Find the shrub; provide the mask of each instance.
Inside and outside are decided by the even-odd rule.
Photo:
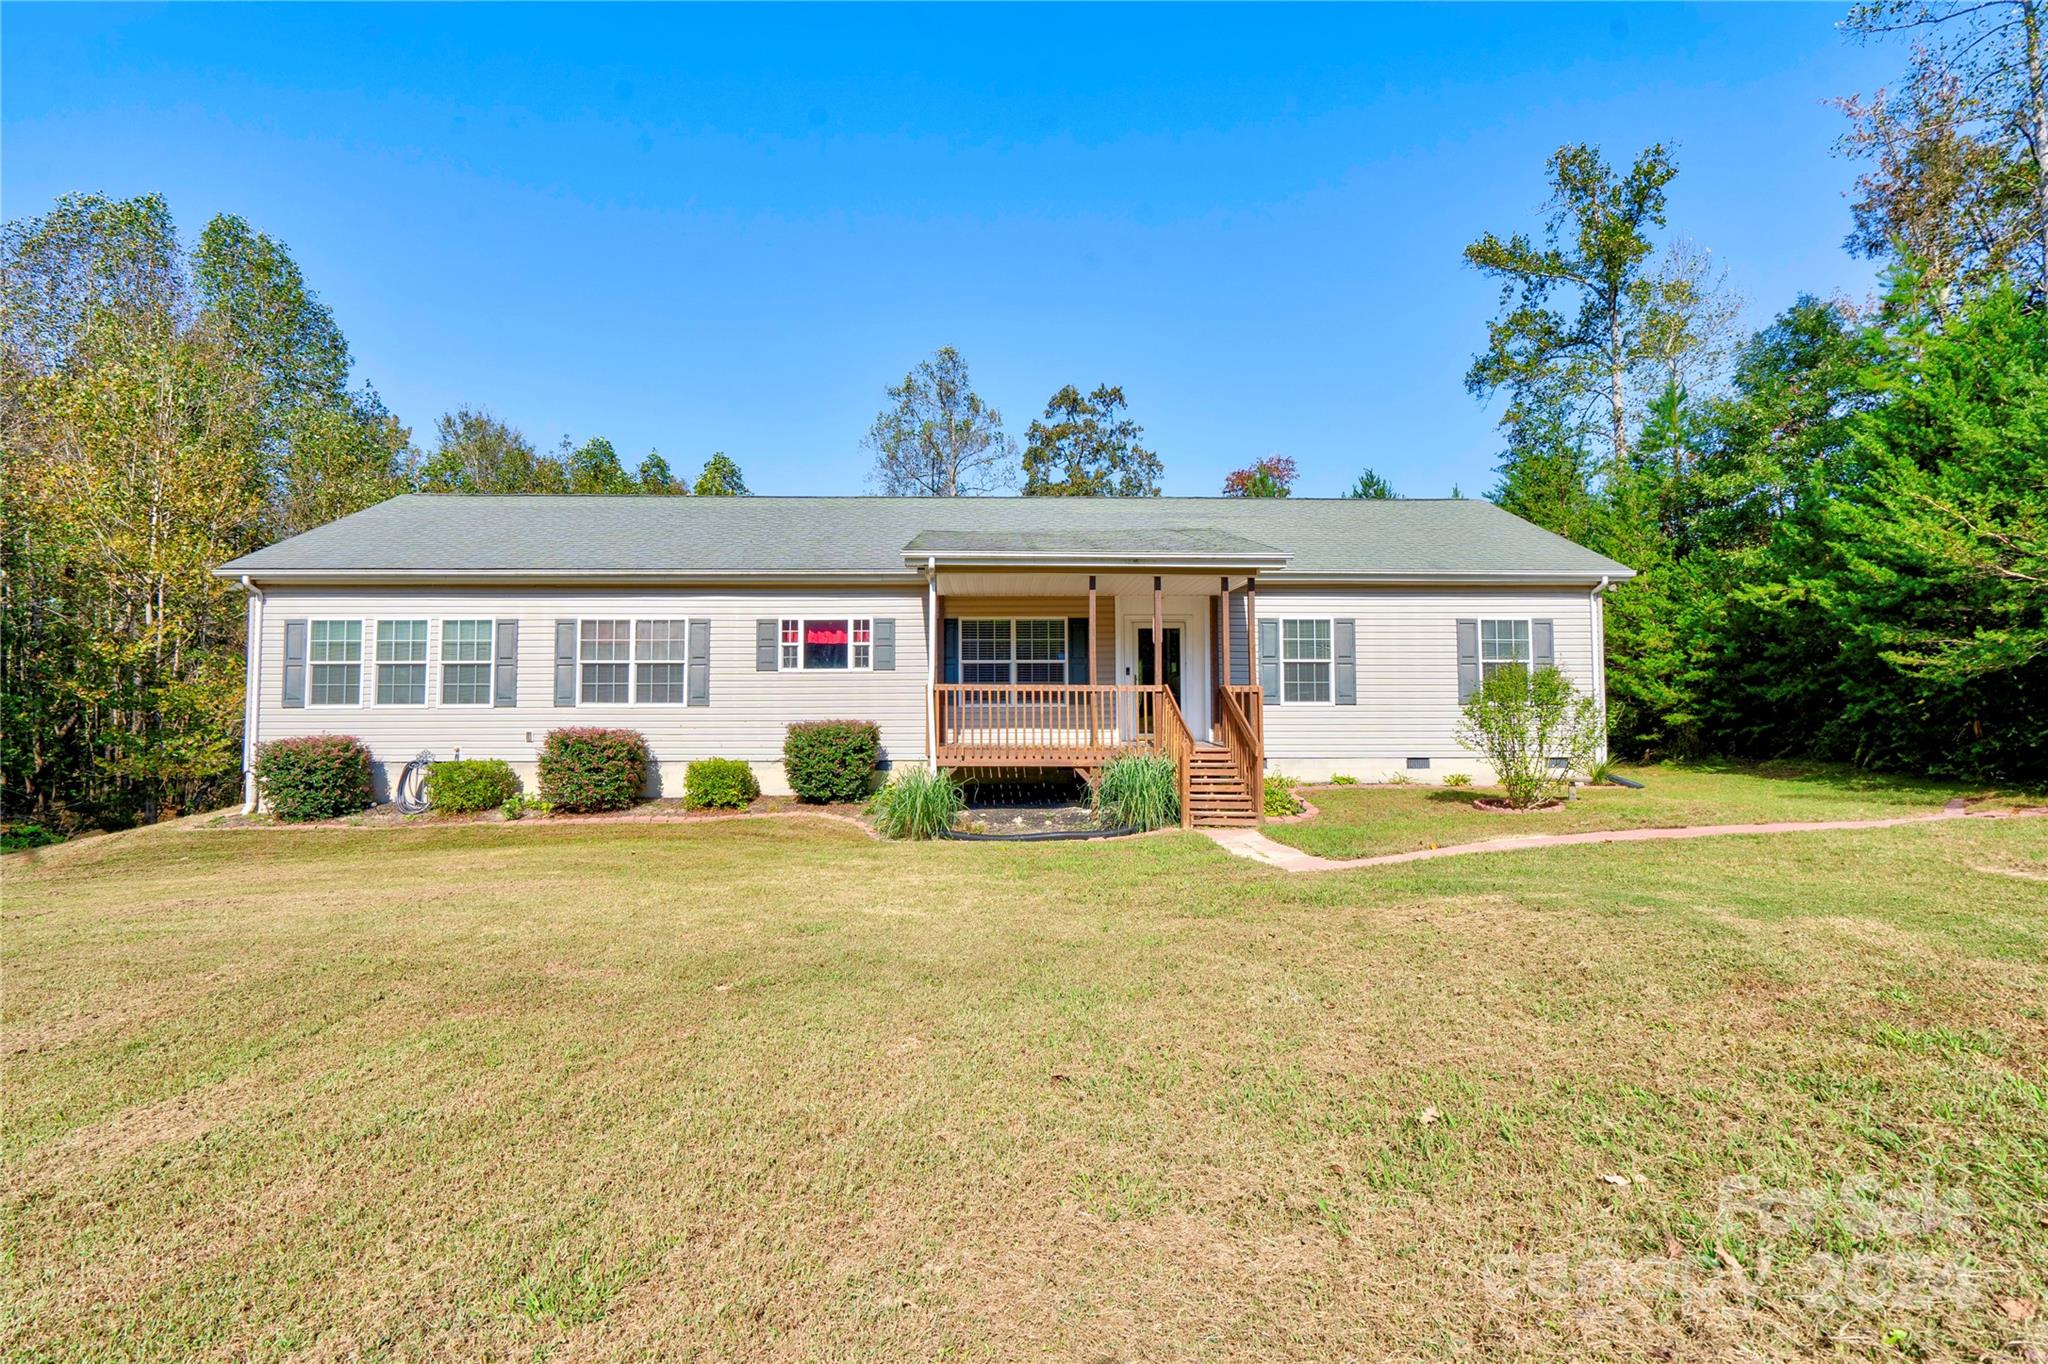
[[[648,754],[645,740],[636,730],[578,727],[552,730],[544,738],[538,762],[540,795],[554,808],[574,813],[629,808],[644,790]]]
[[[1102,767],[1094,785],[1093,802],[1098,820],[1107,827],[1149,830],[1168,826],[1179,821],[1178,771],[1172,758],[1164,754],[1128,748],[1113,755]]]
[[[691,762],[686,769],[684,807],[691,810],[718,808],[743,809],[760,794],[758,783],[750,765],[746,761],[720,758],[709,758]]]
[[[1584,771],[1598,746],[1598,708],[1590,697],[1581,695],[1563,674],[1548,666],[1530,673],[1520,668],[1503,668],[1488,678],[1464,708],[1458,731],[1459,743],[1483,755],[1493,769],[1511,807],[1530,809],[1558,796],[1568,787],[1572,771]],[[1552,757],[1564,758],[1562,766],[1552,766]]]
[[[1618,769],[1618,762],[1613,757],[1603,757],[1589,762],[1584,770],[1587,783],[1595,785],[1611,785]]]
[[[358,813],[373,803],[370,752],[357,738],[339,735],[323,734],[277,740],[261,745],[256,762],[256,772],[263,794],[277,818],[290,822],[304,822]]]
[[[45,846],[63,841],[63,836],[57,832],[35,822],[20,822],[0,826],[0,853],[10,853]]]
[[[1445,775],[1441,783],[1448,787],[1469,787],[1472,783],[1473,779],[1470,774],[1462,772],[1452,772]]]
[[[431,808],[450,813],[469,813],[502,806],[521,791],[520,780],[506,761],[492,760],[453,760],[432,763],[426,774],[426,791]]]
[[[1297,783],[1291,778],[1276,774],[1266,776],[1263,783],[1263,806],[1265,815],[1269,817],[1284,817],[1301,813],[1306,807],[1293,789]]]
[[[1341,786],[1358,785],[1358,779],[1355,775],[1339,774],[1331,777],[1330,781],[1332,785]]]
[[[901,772],[875,793],[867,807],[877,831],[890,838],[920,840],[934,838],[949,828],[965,806],[964,791],[949,771],[918,766]]]
[[[546,801],[534,796],[529,796],[522,793],[515,793],[500,806],[501,813],[506,819],[515,821],[522,818],[528,813],[547,813],[552,809],[551,805]]]
[[[801,800],[813,802],[856,801],[867,796],[879,753],[879,729],[869,721],[836,720],[797,723],[788,727],[784,748],[785,775],[792,790]]]

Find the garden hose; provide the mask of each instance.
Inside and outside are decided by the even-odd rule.
[[[426,789],[426,775],[434,760],[431,750],[423,750],[405,766],[393,791],[394,802],[401,813],[414,814],[425,812],[431,806]]]

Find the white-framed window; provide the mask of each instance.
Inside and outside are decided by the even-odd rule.
[[[1478,622],[1482,680],[1507,667],[1517,667],[1533,672],[1531,641],[1531,622],[1526,619],[1483,619]]]
[[[828,618],[781,618],[780,623],[779,667],[783,670],[868,670],[872,669],[873,623],[871,618],[832,617]]]
[[[684,704],[686,700],[686,621],[680,619],[636,621],[634,629],[635,700],[644,704]]]
[[[1067,621],[1062,619],[1019,619],[1014,624],[1015,681],[1019,684],[1064,684],[1067,679]]]
[[[1067,682],[1067,621],[1063,619],[1003,619],[961,618],[959,622],[960,660],[960,682],[979,685],[1055,685]]]
[[[631,699],[631,620],[579,620],[578,656],[581,704],[629,704]]]
[[[358,620],[314,620],[309,623],[307,702],[308,706],[355,706],[361,704],[362,658],[362,622]]]
[[[686,619],[584,619],[578,625],[579,704],[682,704],[686,702]]]
[[[981,685],[1008,685],[1011,681],[1012,652],[1009,620],[963,619],[959,623],[959,674],[961,683]]]
[[[487,620],[443,620],[441,627],[441,703],[452,706],[490,706],[493,702],[494,621]]]
[[[1333,623],[1330,619],[1283,618],[1280,623],[1282,704],[1329,704],[1333,698]]]
[[[425,620],[380,620],[375,622],[375,704],[381,706],[423,706],[426,702],[427,663],[429,622]]]

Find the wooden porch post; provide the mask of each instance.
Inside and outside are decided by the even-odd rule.
[[[1091,574],[1088,579],[1088,599],[1087,606],[1089,641],[1086,663],[1086,674],[1088,685],[1093,686],[1097,684],[1096,664],[1098,642],[1095,638],[1097,627],[1097,577]]]
[[[1248,685],[1259,685],[1259,650],[1256,614],[1256,578],[1252,577],[1247,580],[1245,591],[1247,605]]]
[[[1160,686],[1165,686],[1163,667],[1163,629],[1162,614],[1163,602],[1162,577],[1155,574],[1153,590],[1152,631],[1152,645],[1154,668],[1154,684]]]
[[[1215,599],[1213,613],[1216,623],[1212,628],[1216,637],[1216,690],[1220,693],[1222,689],[1230,684],[1228,631],[1229,627],[1229,580],[1227,576],[1220,579],[1219,593]]]

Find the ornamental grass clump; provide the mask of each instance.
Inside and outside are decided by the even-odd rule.
[[[1150,830],[1176,824],[1180,818],[1177,768],[1173,759],[1165,754],[1139,750],[1123,750],[1112,756],[1103,766],[1094,784],[1093,801],[1097,818],[1105,827]]]
[[[1457,735],[1459,743],[1485,757],[1505,794],[1505,805],[1516,810],[1535,809],[1555,800],[1568,790],[1573,772],[1585,772],[1597,750],[1600,734],[1598,705],[1588,696],[1581,695],[1566,676],[1550,666],[1529,672],[1518,666],[1500,669],[1487,678],[1464,708]]]
[[[633,730],[593,727],[575,727],[552,730],[544,738],[538,761],[540,796],[556,810],[575,813],[624,809],[630,807],[643,793],[649,754],[643,736]]]
[[[289,822],[305,822],[356,814],[373,804],[371,756],[361,740],[345,735],[319,734],[277,740],[261,745],[254,769],[265,799],[278,819]]]
[[[966,805],[963,789],[948,770],[919,767],[906,768],[875,793],[866,809],[878,832],[892,839],[924,840],[934,838],[949,830]]]

